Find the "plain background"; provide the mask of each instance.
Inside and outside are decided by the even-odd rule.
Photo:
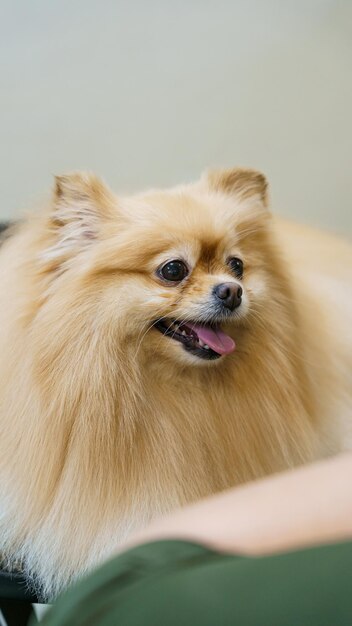
[[[87,168],[103,176],[115,191],[127,192],[151,186],[165,186],[194,179],[208,166],[246,165],[262,169],[270,180],[273,209],[283,214],[343,233],[352,232],[352,127],[352,0],[129,0],[0,0],[0,173],[0,217],[14,217],[42,202],[52,183],[52,174]]]

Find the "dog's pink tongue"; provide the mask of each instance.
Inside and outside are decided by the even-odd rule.
[[[229,354],[235,350],[235,343],[232,338],[227,335],[219,328],[215,328],[199,326],[194,324],[187,324],[197,334],[199,338],[213,350],[219,354]]]

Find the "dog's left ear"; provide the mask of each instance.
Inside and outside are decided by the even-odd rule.
[[[68,258],[98,239],[105,223],[117,216],[116,203],[115,197],[105,184],[95,175],[86,173],[73,173],[55,177],[55,184],[52,204],[49,216],[50,230],[54,237],[54,244],[46,251],[44,256],[48,259]]]
[[[211,189],[235,196],[242,200],[249,198],[260,201],[264,207],[268,207],[268,184],[265,176],[261,173],[255,170],[243,168],[235,168],[224,170],[211,170],[205,173],[203,179]]]

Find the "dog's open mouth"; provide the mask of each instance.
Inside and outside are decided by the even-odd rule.
[[[235,343],[232,338],[227,335],[222,330],[219,325],[209,325],[190,322],[180,322],[170,319],[164,319],[155,323],[154,327],[164,335],[183,344],[185,350],[202,359],[211,360],[217,359],[224,355],[229,354],[235,350]]]

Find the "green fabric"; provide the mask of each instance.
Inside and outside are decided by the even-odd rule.
[[[160,541],[137,547],[108,562],[61,598],[43,621],[46,626],[187,626],[348,626],[352,626],[352,542],[325,546],[291,553],[256,558],[222,554],[196,544],[180,541]]]

